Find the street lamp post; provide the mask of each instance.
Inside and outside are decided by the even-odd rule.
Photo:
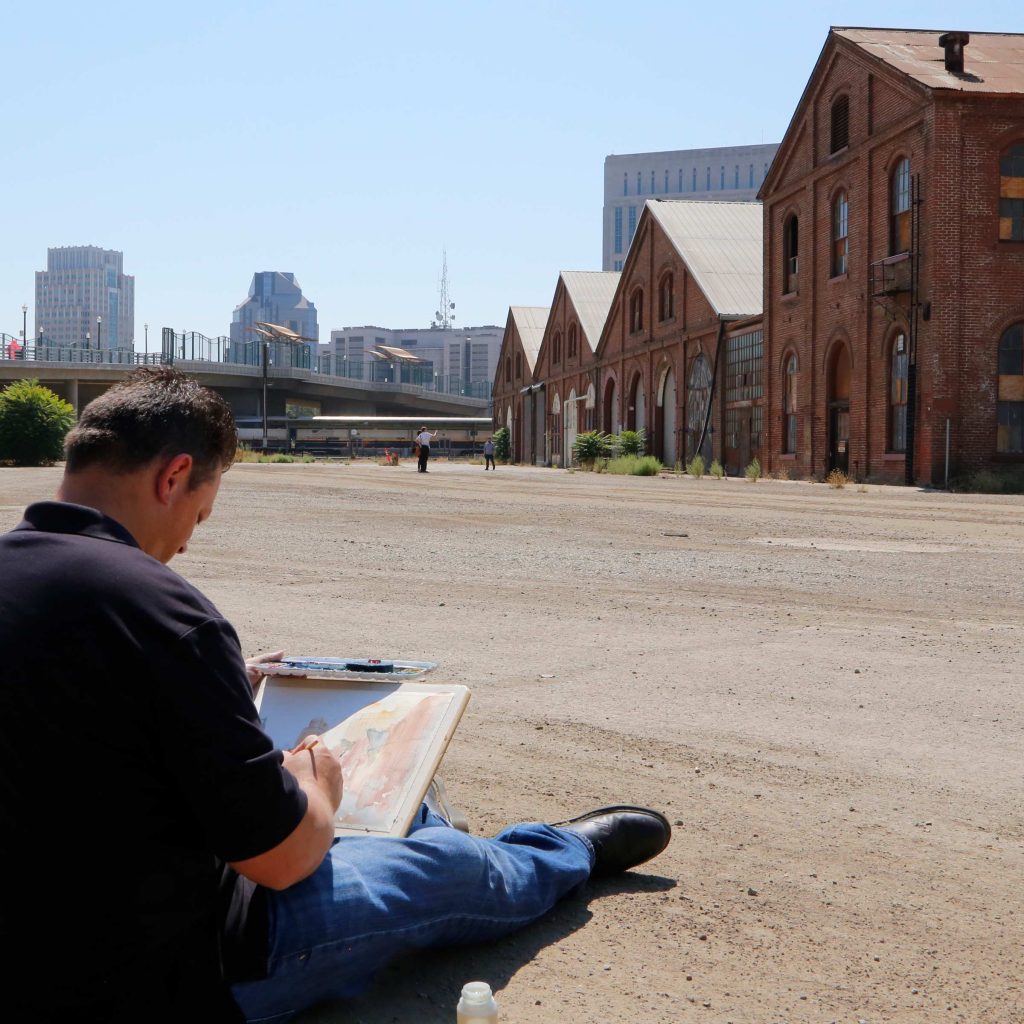
[[[90,362],[91,360],[91,333],[87,330],[85,335],[86,345],[86,349],[90,351]]]
[[[101,316],[97,315],[96,321],[97,331],[97,351],[101,351],[101,340],[102,320]]]
[[[148,323],[144,323],[144,353],[145,357],[144,362],[148,363]]]
[[[262,358],[262,384],[263,388],[262,407],[262,449],[265,455],[267,450],[268,438],[268,416],[267,405],[269,338],[261,338]]]
[[[23,304],[22,307],[23,317],[22,340],[23,344],[27,342],[27,304]]]

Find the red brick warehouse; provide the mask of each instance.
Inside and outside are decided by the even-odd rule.
[[[532,307],[517,306],[510,307],[498,360],[492,395],[492,405],[495,428],[508,428],[513,462],[536,461],[529,456],[534,444],[529,429],[532,421],[526,420],[526,432],[524,437],[524,405],[528,405],[535,378],[535,366],[550,311],[548,307]],[[543,437],[543,419],[541,419],[541,434]]]
[[[765,451],[769,468],[790,467],[797,475],[821,475],[836,467],[858,477],[940,484],[945,478],[948,429],[951,474],[1004,463],[1024,463],[1024,35],[838,28],[831,30],[760,193],[764,206],[764,281],[766,380]]]
[[[679,200],[649,200],[645,203],[595,354],[600,429],[615,434],[622,429],[645,430],[649,450],[670,467],[701,453],[706,465],[717,458],[735,475],[760,454],[762,421],[761,379],[762,215],[756,203]]]

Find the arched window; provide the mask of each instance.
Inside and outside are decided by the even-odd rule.
[[[784,221],[783,230],[783,257],[784,261],[783,274],[783,294],[796,293],[798,283],[799,229],[798,218],[794,213]]]
[[[552,343],[552,363],[561,363],[561,341],[562,341],[560,332],[555,332]]]
[[[568,357],[574,357],[577,355],[577,339],[578,335],[577,326],[574,322],[569,328],[568,337]]]
[[[795,454],[797,442],[797,382],[798,362],[795,354],[791,354],[785,362],[783,393],[783,454]]]
[[[848,267],[848,201],[847,194],[844,189],[838,193],[833,203],[832,218],[832,276],[839,276],[847,273]]]
[[[674,279],[672,273],[667,273],[662,278],[659,285],[659,320],[664,321],[673,318],[675,314],[674,305]]]
[[[516,355],[515,374],[517,379],[522,379],[522,356],[519,352]]]
[[[1024,142],[1019,142],[1009,146],[1000,157],[999,239],[1005,241],[1024,241]]]
[[[911,241],[911,195],[910,162],[908,158],[903,158],[897,165],[892,176],[890,186],[890,254],[894,255],[910,251]]]
[[[892,344],[890,369],[889,410],[889,451],[898,452],[906,452],[907,413],[907,386],[909,361],[906,335],[901,331],[894,336]]]
[[[835,153],[849,145],[849,99],[845,95],[837,98],[831,106],[831,116],[830,153]]]
[[[1024,323],[1018,323],[1005,331],[1000,339],[998,353],[997,449],[999,453],[1024,454]]]
[[[512,377],[512,362],[510,356],[506,356],[505,363],[505,379],[506,383],[511,383]]]
[[[643,299],[644,295],[642,287],[634,291],[630,301],[630,333],[636,333],[643,330]]]

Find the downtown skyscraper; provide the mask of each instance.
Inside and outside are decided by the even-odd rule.
[[[94,246],[73,246],[47,249],[47,270],[35,272],[35,322],[36,336],[42,344],[73,348],[132,349],[134,344],[134,277],[123,273],[123,253]]]

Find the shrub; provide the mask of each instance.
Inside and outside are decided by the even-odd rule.
[[[646,431],[642,428],[638,431],[631,431],[627,430],[621,431],[617,439],[616,446],[621,456],[642,456],[646,449]]]
[[[723,467],[719,460],[715,459],[711,464],[709,470],[709,474],[716,479],[721,479],[726,475]]]
[[[788,481],[790,478],[790,469],[786,466],[779,466],[775,471],[773,475],[775,480]]]
[[[611,455],[612,440],[608,434],[597,430],[579,433],[573,446],[572,453],[581,465],[592,469],[598,460],[607,458]]]
[[[660,474],[664,468],[663,464],[654,455],[644,455],[637,460],[637,464],[632,475],[645,476],[656,476]]]
[[[981,469],[950,481],[950,489],[959,492],[966,492],[996,494],[1024,494],[1024,470],[1017,468],[1006,468],[1004,469]]]
[[[13,383],[0,393],[0,460],[9,460],[17,466],[36,466],[49,464],[62,459],[64,438],[74,424],[75,416],[73,407],[36,380],[22,380]]]
[[[653,456],[621,456],[610,460],[602,470],[611,474],[622,475],[653,476],[658,475],[663,468],[661,462]]]
[[[756,482],[761,476],[761,465],[758,458],[755,457],[744,471],[746,479],[750,482]]]
[[[826,481],[831,489],[843,489],[849,481],[848,476],[842,471],[837,468],[832,470],[826,477]]]
[[[507,465],[511,460],[512,455],[511,450],[511,437],[510,432],[507,427],[502,427],[493,433],[492,439],[495,446],[495,459]]]
[[[701,479],[705,472],[705,465],[703,457],[697,453],[686,465],[686,472],[690,475],[697,479]]]

